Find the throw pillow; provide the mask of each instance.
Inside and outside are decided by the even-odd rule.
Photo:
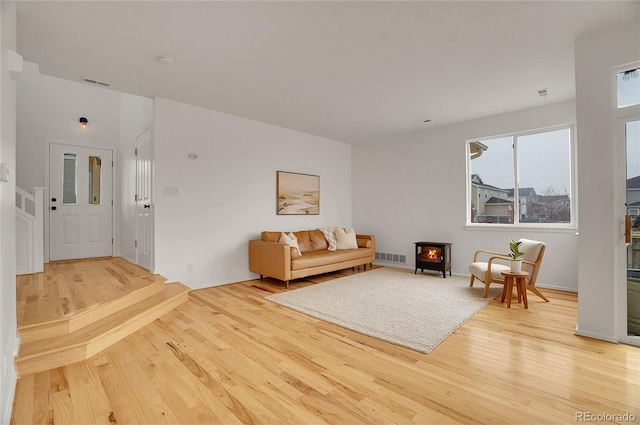
[[[298,244],[297,239],[294,234],[290,232],[288,235],[283,232],[282,231],[279,241],[279,243],[284,244],[286,244],[298,251],[298,255],[302,255],[301,254]]]
[[[327,250],[331,251],[335,251],[336,249],[336,238],[335,233],[338,228],[336,227],[324,227],[317,229],[322,232],[329,246],[328,246]]]
[[[341,228],[337,229],[335,234],[336,236],[336,250],[358,249],[357,239],[356,238],[356,233],[354,229],[347,230]]]

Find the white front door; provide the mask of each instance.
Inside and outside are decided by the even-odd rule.
[[[147,270],[152,270],[153,232],[152,219],[152,206],[151,191],[152,169],[151,146],[151,130],[147,129],[141,135],[136,138],[136,205],[135,209],[136,215],[136,263]]]
[[[113,255],[112,212],[113,208],[112,179],[113,165],[112,160],[113,154],[111,150],[51,143],[49,149],[49,223],[50,261],[111,256]]]

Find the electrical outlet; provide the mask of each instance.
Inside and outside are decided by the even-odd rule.
[[[188,264],[187,267],[187,272],[193,272],[193,266],[192,264]]]

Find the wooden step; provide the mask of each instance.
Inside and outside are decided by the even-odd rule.
[[[164,277],[158,275],[155,282],[151,284],[140,288],[124,296],[106,301],[98,305],[75,312],[69,316],[37,323],[20,325],[18,329],[23,344],[38,340],[54,337],[58,337],[78,331],[104,319],[118,312],[128,308],[155,295],[163,293],[166,285]]]
[[[128,295],[154,283],[167,281],[164,277],[150,272],[121,258],[113,257],[45,263],[44,272],[28,275],[17,276],[16,281],[17,317],[18,328],[71,317],[84,311],[93,309],[102,304]]]
[[[15,361],[19,376],[43,371],[73,363],[87,359],[143,327],[187,301],[190,289],[181,283],[163,284],[163,291],[124,309],[113,313],[107,318],[66,335],[34,340],[22,343],[19,355]]]

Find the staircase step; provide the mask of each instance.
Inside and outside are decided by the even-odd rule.
[[[34,340],[22,343],[19,356],[14,361],[20,376],[43,371],[73,363],[87,359],[143,327],[187,301],[190,288],[180,283],[163,284],[163,292],[152,296],[127,307],[121,311],[111,312],[107,320],[96,322],[66,335]]]
[[[124,296],[104,302],[95,306],[88,307],[71,315],[57,319],[37,323],[21,325],[18,328],[21,338],[22,343],[26,343],[53,337],[58,337],[70,334],[85,328],[135,304],[142,301],[164,292],[166,278],[156,275],[152,284],[140,288]]]

